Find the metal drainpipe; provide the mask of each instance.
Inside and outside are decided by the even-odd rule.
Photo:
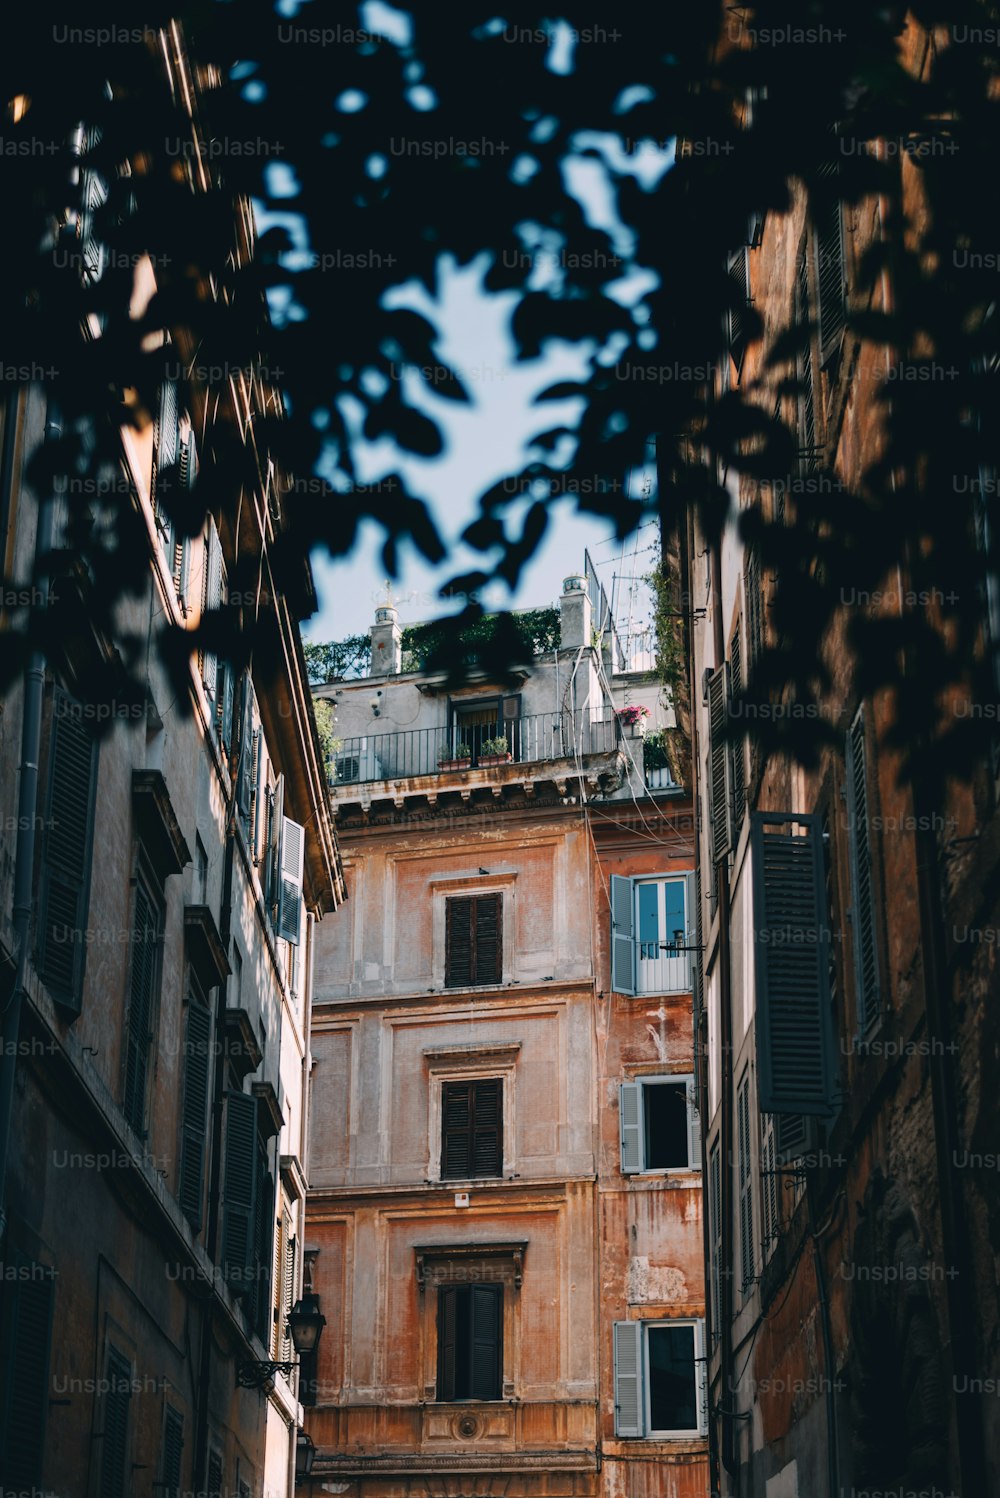
[[[701,843],[699,831],[701,801],[698,776],[699,755],[695,684],[696,679],[692,574],[690,559],[693,554],[694,530],[693,517],[689,510],[680,548],[681,607],[687,638],[688,678],[691,701],[692,811],[694,822],[695,861],[700,863]],[[706,1357],[710,1362],[713,1334],[713,1322],[711,1260],[710,1181],[708,1154],[708,1109],[709,1087],[707,1047],[701,1044],[700,1027],[694,1035],[696,1078],[699,1108],[702,1121],[701,1147],[703,1241],[703,1257],[706,1275],[705,1312],[706,1338]],[[708,1423],[710,1482],[714,1493],[720,1455],[716,1423],[709,1416]],[[667,540],[661,529],[661,556],[666,554]],[[702,913],[698,910],[696,928],[704,929]],[[706,1363],[706,1390],[710,1396],[710,1382]],[[697,952],[696,961],[703,965],[703,952]]]
[[[731,1412],[736,1391],[732,1387],[733,1254],[734,1250],[732,1178],[733,1138],[732,1098],[733,1040],[730,944],[730,924],[731,914],[728,863],[724,863],[717,882],[719,926],[717,957],[720,977],[720,1032],[722,1072],[720,1145],[721,1149],[722,1216],[720,1293],[723,1304],[720,1332],[722,1381],[732,1398],[727,1398],[723,1407],[721,1457],[725,1469],[735,1480],[735,1493],[740,1491],[740,1471],[735,1439],[735,1423]],[[711,551],[711,570],[713,601],[713,641],[716,664],[721,665],[725,658],[725,642],[722,614],[721,548],[717,545]]]
[[[12,993],[3,1015],[3,1054],[0,1066],[0,1243],[6,1234],[5,1194],[22,1000],[28,959],[37,812],[41,728],[45,681],[45,655],[41,649],[32,649],[24,673],[21,748],[12,919],[16,967]],[[47,492],[38,505],[35,550],[36,560],[51,550],[54,521],[54,498]],[[46,414],[45,442],[56,440],[62,432],[61,414],[56,404],[49,402]],[[13,440],[5,453],[4,482],[13,478]],[[47,596],[48,573],[37,573],[34,582],[40,596]]]

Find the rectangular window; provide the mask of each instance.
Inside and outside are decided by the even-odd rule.
[[[502,1078],[485,1078],[472,1081],[447,1082],[442,1085],[442,1144],[441,1179],[457,1179],[477,1177],[500,1177],[503,1173],[503,1146],[502,1129],[503,1099]]]
[[[501,1397],[502,1353],[503,1286],[498,1284],[478,1285],[445,1285],[438,1291],[438,1362],[437,1397],[439,1401],[478,1400],[495,1400]]]
[[[37,927],[37,958],[39,969],[54,1000],[77,1012],[80,1008],[87,946],[86,927],[88,918],[98,759],[98,748],[84,719],[81,705],[58,688],[52,694]]]
[[[0,1403],[0,1447],[4,1454],[4,1492],[35,1491],[40,1489],[47,1417],[51,1392],[49,1381],[51,1331],[54,1294],[54,1270],[11,1252],[8,1268],[18,1276],[7,1279],[3,1287],[3,1313],[0,1322],[0,1368],[4,1373],[4,1396]]]
[[[130,971],[125,1046],[123,1095],[122,1106],[126,1119],[138,1135],[145,1135],[149,1060],[155,1022],[160,975],[160,952],[163,910],[161,899],[141,871],[135,884],[130,945]]]
[[[103,1411],[101,1450],[101,1471],[100,1498],[125,1498],[129,1490],[126,1484],[128,1449],[129,1419],[132,1378],[131,1364],[116,1348],[109,1347],[107,1360],[106,1385],[102,1400]]]
[[[615,1398],[616,1430],[617,1436],[662,1439],[689,1439],[707,1431],[706,1370],[703,1320],[654,1322],[617,1322],[614,1326]]]
[[[740,1245],[741,1287],[744,1298],[750,1294],[754,1285],[755,1269],[753,1220],[752,1164],[750,1144],[750,1087],[749,1068],[744,1073],[739,1086],[737,1102],[738,1144],[737,1168],[740,1215]]]
[[[622,1172],[626,1174],[647,1173],[677,1169],[700,1169],[700,1121],[697,1109],[693,1076],[670,1076],[645,1078],[620,1084],[620,1139]]]
[[[617,992],[627,994],[662,994],[688,992],[692,988],[695,909],[692,872],[669,877],[633,878],[611,875],[612,954],[612,987]]]
[[[475,766],[483,756],[492,756],[498,753],[509,754],[515,762],[521,758],[521,712],[522,700],[519,693],[505,697],[454,702],[451,708],[451,731],[448,746],[454,758],[469,758],[470,766]],[[506,747],[498,742],[504,739]],[[459,746],[463,746],[464,752],[459,752]]]
[[[863,1036],[878,1019],[880,1006],[879,967],[877,949],[874,870],[870,833],[870,815],[864,713],[860,708],[847,735],[846,752],[848,827],[852,896],[852,922],[858,1031]]]
[[[446,901],[446,934],[445,987],[484,986],[502,982],[502,896],[499,892],[468,897],[453,898]]]

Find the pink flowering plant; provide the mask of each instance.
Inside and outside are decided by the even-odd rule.
[[[640,705],[629,705],[617,711],[617,715],[622,722],[629,726],[634,726],[643,719],[650,716],[649,709]]]

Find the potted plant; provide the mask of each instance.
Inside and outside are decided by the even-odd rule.
[[[485,739],[482,744],[478,759],[480,766],[504,764],[510,761],[512,757],[509,743],[505,735],[497,737]]]
[[[471,761],[471,748],[467,743],[459,742],[452,747],[446,744],[442,745],[438,758],[438,766],[440,770],[452,770],[468,768]]]
[[[666,730],[661,729],[646,736],[643,747],[643,767],[646,784],[651,789],[665,789],[675,785],[670,769],[667,749]]]
[[[646,719],[650,716],[649,709],[644,706],[632,704],[618,710],[617,715],[620,722],[628,727],[633,737],[644,736],[646,729]]]

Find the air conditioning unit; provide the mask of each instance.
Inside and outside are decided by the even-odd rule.
[[[336,755],[334,761],[334,783],[338,785],[380,780],[384,778],[381,762],[373,750],[364,749],[351,752],[342,752]]]

